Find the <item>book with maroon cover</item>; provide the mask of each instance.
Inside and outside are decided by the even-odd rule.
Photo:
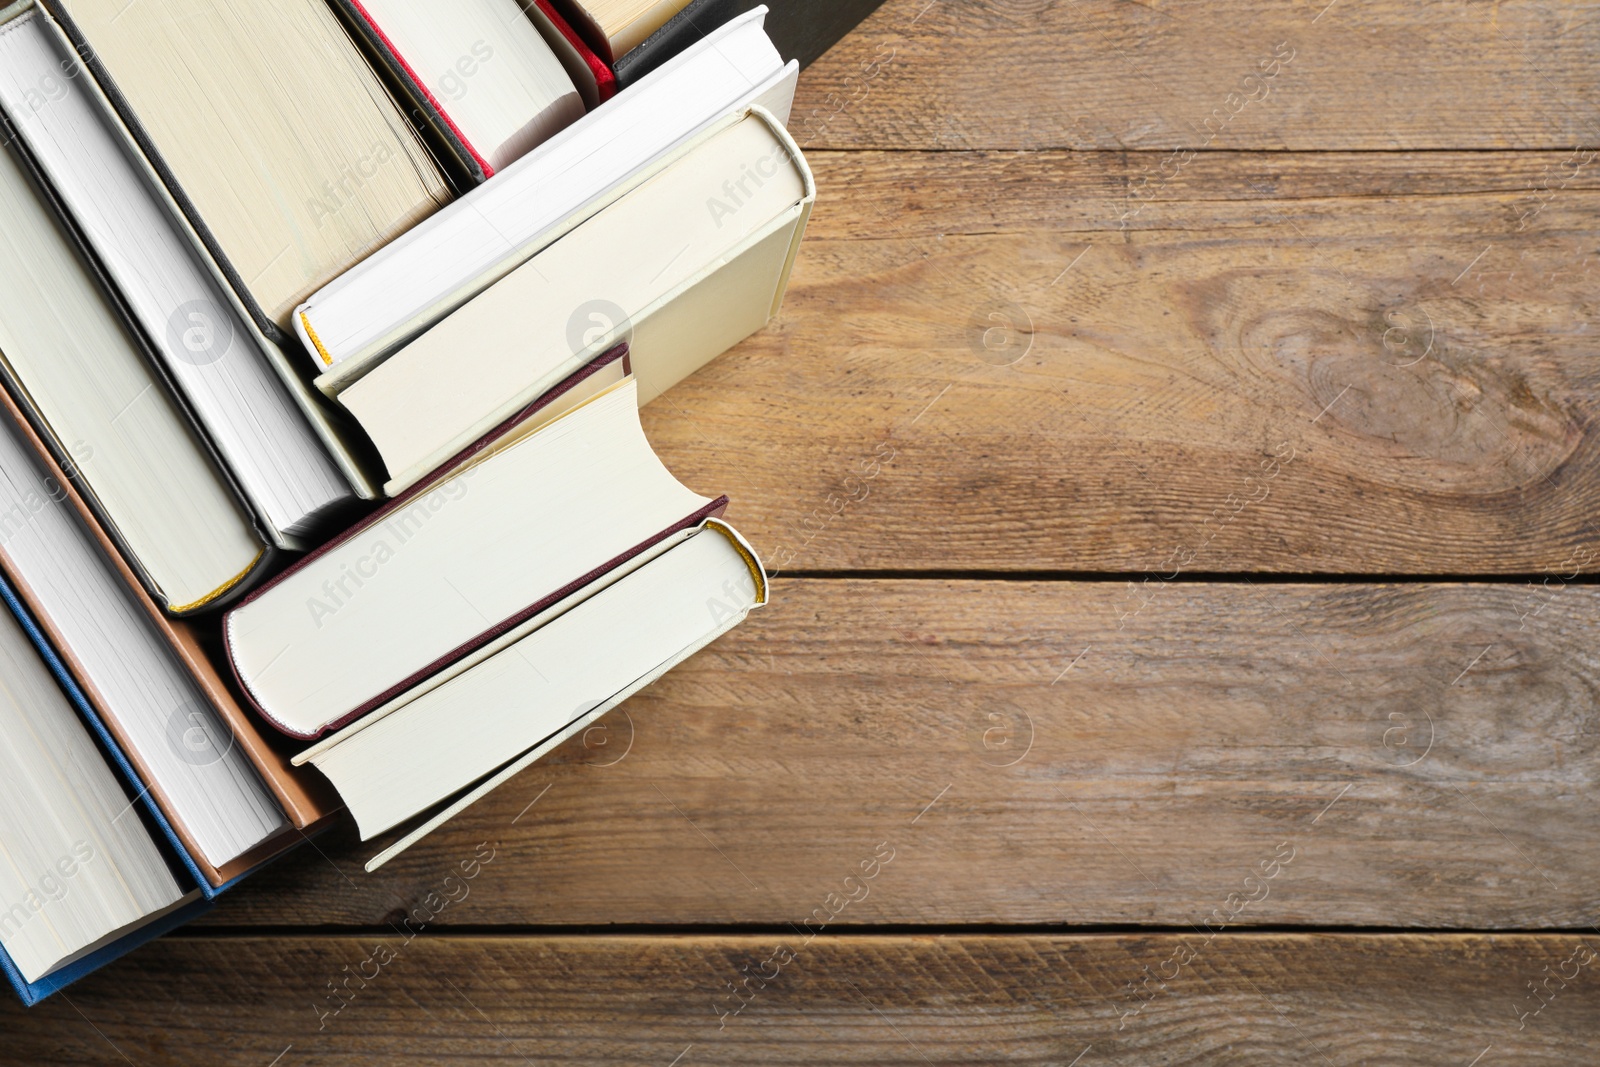
[[[644,436],[624,344],[591,362],[386,507],[253,593],[224,618],[224,641],[238,684],[256,710],[276,728],[293,737],[311,740],[352,722],[431,679],[491,654],[528,619],[620,568],[648,557],[676,535],[722,513],[728,500],[693,494],[665,469]]]
[[[324,782],[293,767],[287,753],[248,715],[207,656],[199,630],[194,625],[165,616],[145,592],[139,580],[11,396],[0,389],[0,419],[10,420],[5,432],[12,432],[33,455],[57,504],[68,508],[102,551],[120,580],[205,702],[231,734],[227,743],[238,747],[286,818],[286,830],[221,866],[207,861],[192,832],[182,823],[160,781],[115,713],[104,705],[101,692],[87,676],[84,665],[60,626],[44,591],[16,567],[5,544],[0,544],[0,561],[21,600],[84,691],[88,701],[171,822],[177,840],[211,888],[220,889],[267,860],[302,840],[303,832],[321,829],[341,807]]]

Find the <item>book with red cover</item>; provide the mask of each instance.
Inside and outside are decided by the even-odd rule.
[[[465,483],[476,463],[537,435],[527,429],[562,411],[562,419],[578,414],[582,407],[615,389],[626,387],[636,420],[637,405],[627,359],[627,344],[621,344],[601,355],[456,456],[434,474],[246,597],[224,620],[224,642],[235,677],[247,701],[271,726],[292,737],[311,740],[347,725],[480,652],[554,604],[661,545],[675,535],[723,513],[729,500],[724,496],[709,500],[678,490],[701,503],[668,525],[589,567],[584,573],[542,593],[534,602],[502,616],[478,615],[487,624],[479,631],[390,679],[381,687],[359,688],[353,702],[309,711],[303,701],[286,699],[281,692],[267,693],[263,683],[269,668],[292,676],[298,667],[291,652],[297,643],[307,648],[318,638],[327,639],[315,609],[309,631],[303,622],[281,623],[279,619],[299,615],[298,609],[276,616],[285,604],[293,606],[308,590],[313,598],[321,587],[308,578],[290,587],[295,578],[338,550],[361,539],[382,537],[400,523],[403,530],[409,510],[434,498],[445,486],[461,488],[457,500],[472,494],[477,483]],[[613,375],[616,380],[595,392],[602,375]],[[381,571],[376,564],[361,576],[369,581]],[[348,565],[332,573],[335,578],[352,573]],[[306,718],[289,723],[290,712],[298,712]],[[252,612],[271,598],[277,602]],[[340,601],[325,617],[344,606]]]
[[[523,1],[524,9],[545,34],[546,39],[566,67],[590,109],[611,98],[617,90],[618,84],[611,68],[548,0]],[[594,96],[590,99],[591,85]]]
[[[430,151],[443,163],[463,172],[451,175],[460,192],[482,182],[496,171],[471,144],[440,102],[399,52],[360,0],[330,0],[332,6],[375,68],[387,76],[399,102],[409,105],[410,118],[428,140]]]
[[[451,168],[459,191],[463,192],[497,174],[497,169],[486,154],[491,150],[474,144],[452,115],[448,103],[438,98],[362,0],[331,0],[334,9],[376,69],[386,76],[397,98],[408,105],[411,119],[428,140],[434,155]],[[535,0],[522,6],[530,21],[562,65],[583,98],[586,109],[591,109],[614,94],[617,83],[612,73],[546,0]]]

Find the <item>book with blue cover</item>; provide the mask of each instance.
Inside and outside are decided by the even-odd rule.
[[[205,911],[223,887],[211,886],[179,841],[169,822],[8,582],[0,577],[0,595],[10,616],[0,616],[0,779],[0,792],[9,812],[26,815],[0,826],[0,845],[10,861],[0,873],[0,967],[26,1006],[33,1004]]]
[[[261,735],[212,667],[191,624],[168,618],[156,606],[10,394],[0,390],[0,569],[7,612],[0,613],[0,851],[9,861],[0,865],[0,965],[25,1002],[32,1003],[201,911],[217,894],[324,823],[338,806],[288,767],[286,754]]]

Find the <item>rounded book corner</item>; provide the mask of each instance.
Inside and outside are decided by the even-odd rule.
[[[759,556],[754,548],[740,532],[723,519],[716,517],[709,517],[704,520],[703,526],[716,531],[727,539],[744,560],[751,573],[756,592],[755,607],[765,606],[769,600],[769,583]]]

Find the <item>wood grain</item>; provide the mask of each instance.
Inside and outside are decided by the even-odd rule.
[[[647,430],[669,466],[695,489],[731,493],[734,517],[780,573],[771,607],[376,876],[347,831],[324,836],[233,890],[211,916],[29,1011],[0,1002],[0,1064],[699,1064],[1474,1064],[1588,1063],[1600,1015],[1592,964],[1569,974],[1581,944],[1599,952],[1600,611],[1596,412],[1594,233],[1600,210],[1595,109],[1600,3],[1241,0],[1206,7],[1153,0],[891,0],[803,75],[792,124],[823,190],[781,319],[646,411]],[[798,952],[736,1017],[728,986],[762,970],[779,942]],[[772,25],[815,50],[813,5],[789,5]],[[1533,575],[1533,582],[1382,582],[1388,575]],[[1270,582],[1267,573],[1356,575],[1350,582]],[[350,1002],[330,1017],[329,984],[349,980]]]
[[[1148,156],[1059,153],[841,153],[814,158],[823,195],[779,323],[721,358],[647,410],[647,429],[671,469],[698,490],[731,494],[736,519],[778,570],[1218,571],[1379,574],[1546,573],[1576,558],[1591,572],[1600,549],[1600,437],[1595,433],[1600,366],[1594,361],[1596,173],[1558,154],[1328,155],[1204,155],[1130,200],[1128,184],[1153,165]]]
[[[837,920],[847,924],[1201,923],[1283,844],[1298,855],[1248,915],[1249,922],[1474,928],[1585,928],[1595,919],[1600,868],[1592,831],[1600,817],[1600,588],[1572,586],[1167,584],[777,580],[775,603],[573,742],[375,876],[359,874],[364,849],[346,837],[298,851],[229,894],[207,922],[224,926],[399,923],[482,841],[500,855],[469,901],[444,912],[437,924],[789,924],[809,917],[883,841],[899,854],[870,897]]]
[[[31,1012],[0,1005],[1,1058],[33,1067],[94,1064],[373,1067],[385,1064],[797,1064],[1038,1064],[1223,1064],[1426,1065],[1588,1063],[1600,1010],[1596,962],[1579,968],[1583,945],[1600,950],[1600,936],[1435,935],[1404,938],[1343,935],[832,937],[580,937],[403,937],[384,933],[358,938],[167,939]],[[1550,982],[1545,1009],[1520,1028],[1518,1012],[1538,1005],[1525,988],[1559,970],[1573,977]],[[336,1016],[326,986],[358,972]],[[745,1008],[735,1016],[728,984],[750,975]]]
[[[803,147],[947,149],[1038,148],[1110,149],[1378,150],[1551,148],[1600,143],[1595,111],[1600,97],[1591,59],[1600,45],[1600,9],[1592,2],[1405,3],[1401,0],[1242,0],[1206,5],[1147,0],[891,0],[807,72],[791,124]]]

